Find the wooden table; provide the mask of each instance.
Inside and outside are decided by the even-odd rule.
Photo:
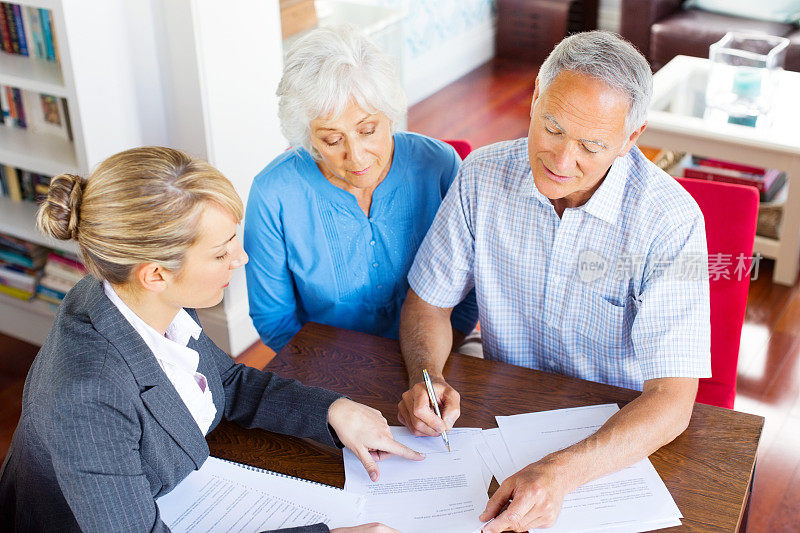
[[[649,457],[666,484],[684,516],[683,526],[670,529],[677,531],[736,531],[742,517],[754,469],[757,448],[764,421],[761,417],[697,403],[688,430],[674,441]],[[391,425],[398,425],[396,404],[406,388],[406,376],[397,341],[311,323],[306,325],[266,368],[283,376],[299,379],[305,384],[325,387],[346,394],[353,399],[381,410]],[[636,397],[639,392],[453,353],[445,369],[446,380],[462,394],[462,414],[457,426],[490,428],[497,427],[494,416],[615,402],[621,406]],[[308,440],[274,434],[261,430],[248,430],[224,421],[207,437],[212,455],[341,487],[345,484],[341,452]]]

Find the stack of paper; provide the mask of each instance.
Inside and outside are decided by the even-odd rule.
[[[481,432],[480,428],[457,428],[448,433],[452,452],[447,452],[441,437],[416,437],[403,427],[391,427],[392,433],[396,440],[413,449],[426,454],[424,461],[411,461],[394,456],[379,463],[380,477],[377,482],[372,482],[361,464],[351,451],[344,449],[345,489],[364,496],[365,502],[359,523],[380,522],[406,533],[423,532],[464,532],[479,531],[482,525],[478,518],[488,502],[487,490],[492,476],[477,454],[477,446],[480,442]]]
[[[619,533],[644,531],[680,525],[681,514],[663,482],[647,458],[627,468],[585,484],[566,496],[558,520],[547,532],[569,532],[598,531]],[[587,437],[596,431],[619,409],[616,403],[578,408],[496,417],[500,429],[483,431],[479,452],[500,483],[517,471],[551,453],[565,448]]]
[[[162,519],[173,532],[201,531],[206,532],[231,532],[254,533],[266,530],[308,525],[323,522],[331,528],[356,525],[364,499],[336,488],[220,459],[209,457],[200,469],[191,473],[173,490],[157,500]]]

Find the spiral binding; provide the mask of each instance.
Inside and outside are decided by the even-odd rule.
[[[310,484],[337,490],[342,491],[344,490],[341,488],[310,480],[298,477],[253,466],[217,457],[217,459],[245,469],[288,479],[299,481]]]

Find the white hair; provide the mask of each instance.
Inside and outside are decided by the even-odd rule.
[[[574,71],[599,79],[629,97],[630,102],[624,126],[629,134],[644,124],[646,120],[648,107],[652,96],[652,73],[648,62],[634,46],[614,33],[602,31],[591,31],[575,34],[564,39],[554,48],[542,65],[538,74],[540,92],[544,91],[562,70]]]
[[[302,146],[317,160],[320,156],[310,143],[310,121],[322,116],[338,117],[352,100],[369,113],[381,112],[389,118],[393,133],[402,122],[407,108],[406,97],[393,61],[354,26],[347,24],[316,29],[300,39],[291,47],[286,56],[283,74],[277,90],[279,101],[279,116],[282,132],[293,147]]]

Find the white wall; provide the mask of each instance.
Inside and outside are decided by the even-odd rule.
[[[403,22],[405,38],[403,48],[404,82],[410,106],[429,96],[492,58],[494,54],[494,34],[496,7],[496,0],[359,0],[363,3],[371,3],[404,11],[406,15]]]
[[[139,117],[142,143],[170,146],[207,160],[229,178],[246,205],[253,177],[272,159],[284,150],[285,143],[279,129],[275,91],[283,68],[283,59],[278,2],[274,0],[229,0],[223,4],[217,0],[124,0],[125,23],[119,25],[128,31],[128,50],[117,54],[130,63],[132,74],[128,84],[136,92],[137,109],[129,111]],[[244,272],[238,269],[226,290],[222,305],[199,311],[205,332],[223,349],[235,357],[259,338],[250,320]]]

